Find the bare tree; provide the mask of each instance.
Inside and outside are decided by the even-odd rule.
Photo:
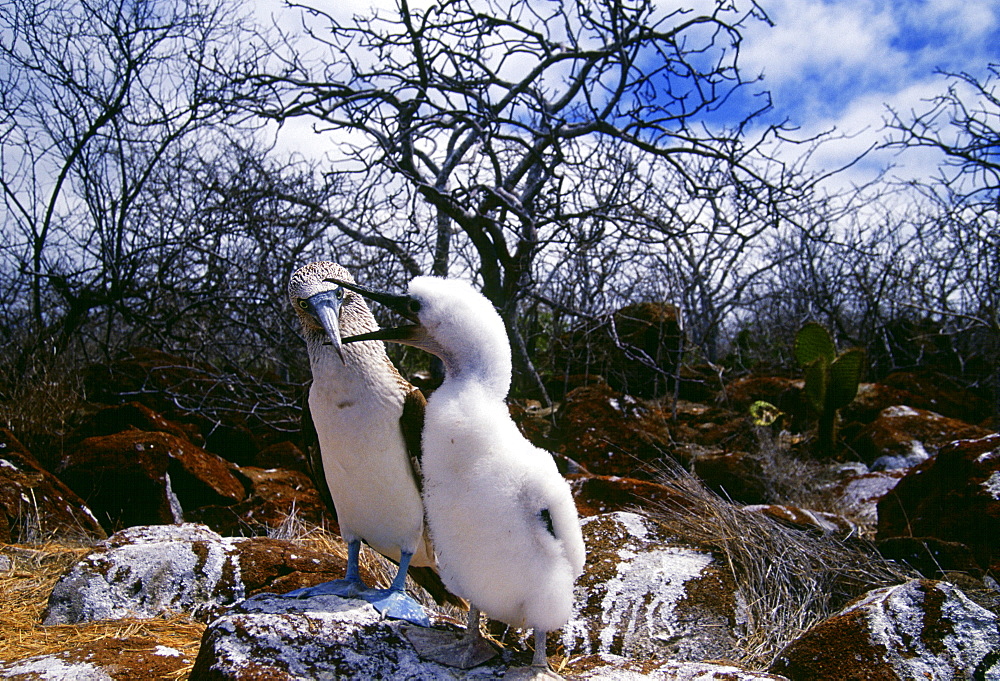
[[[931,206],[932,217],[925,221],[920,232],[920,241],[932,272],[926,280],[931,289],[909,301],[911,307],[922,314],[945,320],[952,333],[981,339],[973,345],[987,367],[983,381],[992,381],[997,411],[1000,415],[1000,275],[1000,86],[1000,64],[990,64],[984,77],[980,78],[967,73],[943,73],[949,82],[945,92],[929,101],[926,111],[904,115],[890,109],[886,123],[888,132],[887,148],[932,148],[944,154],[938,181],[915,186]]]
[[[649,0],[626,5],[614,0],[566,0],[550,3],[449,0],[418,11],[401,0],[395,13],[343,20],[307,5],[311,38],[330,49],[323,64],[307,63],[298,50],[288,51],[283,70],[252,78],[270,104],[263,113],[280,120],[307,115],[351,142],[356,163],[370,173],[381,167],[396,184],[403,182],[432,208],[421,227],[433,252],[429,272],[444,275],[466,260],[509,325],[517,367],[530,373],[531,362],[516,322],[520,304],[537,285],[538,263],[549,247],[574,240],[578,225],[602,221],[621,210],[623,193],[612,190],[582,196],[580,185],[606,168],[605,145],[631,150],[642,167],[656,166],[692,194],[702,189],[694,164],[710,163],[746,196],[774,197],[792,190],[785,176],[770,176],[756,142],[748,143],[744,126],[770,104],[766,98],[746,110],[746,121],[726,129],[710,125],[713,114],[747,88],[737,63],[743,25],[766,17],[753,1],[740,10],[730,3],[717,3],[700,12],[685,9],[663,10]],[[396,238],[405,250],[413,242],[382,224],[371,231]]]
[[[148,201],[146,191],[159,169],[185,145],[212,146],[209,130],[222,122],[234,123],[234,102],[239,95],[222,71],[244,67],[260,55],[244,49],[250,28],[238,11],[238,3],[222,0],[181,0],[165,3],[142,0],[98,0],[82,2],[11,0],[0,5],[0,67],[5,72],[0,150],[0,185],[6,210],[4,266],[12,275],[8,285],[27,288],[27,314],[38,328],[49,326],[64,342],[93,309],[125,309],[135,300],[139,271],[163,237],[142,215]]]

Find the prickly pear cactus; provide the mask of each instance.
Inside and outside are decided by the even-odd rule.
[[[852,401],[856,395],[864,368],[865,354],[862,348],[852,348],[838,355],[832,339],[826,328],[815,322],[809,322],[802,327],[796,336],[793,350],[797,360],[804,367],[805,392],[807,399],[819,416],[818,446],[821,453],[826,455],[833,454],[837,412]]]

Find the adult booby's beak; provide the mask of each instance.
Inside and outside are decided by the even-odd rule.
[[[333,278],[325,280],[342,286],[376,302],[380,303],[409,320],[418,323],[413,325],[406,325],[382,329],[372,332],[348,337],[343,339],[343,344],[372,340],[386,340],[406,344],[415,344],[423,335],[423,329],[419,325],[417,314],[420,306],[418,301],[407,295],[399,295],[386,292]]]
[[[325,330],[330,343],[344,364],[346,364],[342,349],[343,344],[339,327],[339,314],[343,297],[343,290],[330,290],[318,293],[310,297],[308,301],[311,311]]]

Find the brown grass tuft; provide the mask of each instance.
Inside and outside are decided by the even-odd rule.
[[[119,641],[127,639],[130,646],[154,648],[158,645],[169,646],[179,651],[190,663],[160,678],[167,679],[186,679],[197,653],[205,626],[184,615],[148,620],[132,620],[101,621],[72,625],[42,626],[41,619],[53,587],[64,572],[93,549],[51,543],[34,547],[0,545],[0,554],[9,559],[11,568],[0,573],[0,662],[11,662],[39,655],[55,654],[107,639]]]
[[[764,515],[743,512],[740,505],[721,498],[677,464],[666,464],[659,481],[673,490],[681,499],[680,503],[665,502],[655,505],[651,517],[677,536],[713,549],[727,564],[738,590],[738,600],[745,603],[746,623],[734,659],[749,668],[766,669],[784,647],[814,625],[833,614],[849,601],[871,589],[899,583],[915,575],[882,558],[875,549],[861,539],[841,540],[834,536],[823,536],[787,527]]]

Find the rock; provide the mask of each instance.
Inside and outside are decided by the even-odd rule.
[[[878,504],[878,523],[877,538],[881,540],[893,537],[932,537],[946,541],[961,542],[969,547],[981,568],[1000,574],[1000,490],[1000,433],[978,439],[957,441],[941,448],[937,455],[911,470]]]
[[[204,449],[241,465],[249,464],[261,447],[287,438],[287,429],[299,419],[295,396],[299,388],[287,385],[277,375],[249,376],[150,348],[133,348],[109,362],[87,366],[82,374],[88,399],[113,405],[128,401],[139,401],[171,421],[195,424],[205,440]],[[282,393],[276,400],[265,393]]]
[[[204,506],[185,512],[184,517],[187,522],[203,523],[218,533],[229,536],[251,536],[269,533],[287,523],[296,523],[333,529],[337,527],[336,519],[329,510],[307,474],[294,470],[244,467],[235,469],[234,474],[242,480],[248,492],[244,500],[233,504]]]
[[[855,398],[850,404],[840,410],[840,414],[844,422],[855,422],[867,424],[875,420],[884,409],[899,405],[906,405],[915,406],[922,399],[903,389],[878,383],[860,383]]]
[[[861,430],[853,440],[852,446],[862,460],[870,464],[873,470],[881,470],[907,468],[917,465],[935,453],[943,445],[958,439],[982,437],[989,434],[987,430],[962,421],[945,417],[935,413],[906,406],[894,406],[883,410],[875,420]]]
[[[603,476],[581,475],[570,478],[570,483],[578,511],[581,516],[590,516],[619,511],[630,511],[641,506],[651,507],[655,508],[662,505],[684,503],[684,499],[664,485],[648,481],[614,476]]]
[[[298,471],[308,475],[309,468],[305,453],[295,444],[288,441],[281,441],[265,447],[254,455],[251,466],[266,469],[280,468],[286,470]]]
[[[111,435],[85,439],[66,454],[55,472],[68,486],[85,499],[104,526],[110,530],[125,526],[181,522],[185,511],[209,505],[227,505],[241,501],[247,496],[241,481],[234,475],[228,462],[176,436],[158,432],[146,432],[132,429]]]
[[[666,424],[667,418],[657,407],[618,392],[607,386],[599,385],[576,389],[567,395],[557,414],[557,451],[578,462],[588,471],[597,475],[622,475],[646,480],[653,479],[655,462],[665,456],[671,445],[670,435]]]
[[[1000,632],[997,615],[973,603],[951,583],[923,580],[913,580],[903,584],[874,590],[850,604],[835,615],[815,626],[785,648],[768,671],[786,676],[793,681],[812,681],[816,679],[905,679],[1000,678]]]
[[[36,459],[8,430],[0,428],[0,542],[40,542],[54,537],[89,538],[105,538],[106,534],[89,508],[81,498],[56,477],[42,468]]]
[[[588,554],[584,574],[576,583],[574,614],[560,635],[567,656],[606,654],[626,657],[639,662],[670,660],[677,662],[724,658],[735,648],[734,626],[739,619],[729,572],[709,552],[672,542],[654,522],[638,515],[620,512],[587,518],[582,523]]]
[[[642,679],[661,681],[786,681],[786,677],[767,673],[750,671],[728,664],[705,662],[668,662],[657,665],[635,663],[626,659],[608,655],[584,657],[573,661],[562,673],[568,678],[577,679],[598,679],[602,681],[638,681]]]
[[[860,531],[858,526],[843,516],[827,512],[815,511],[794,506],[770,504],[745,506],[740,510],[750,513],[759,513],[774,519],[787,526],[799,529],[816,532],[823,535],[832,535],[844,538],[857,535]]]
[[[850,475],[838,483],[835,488],[835,493],[839,498],[844,513],[848,514],[864,525],[874,526],[877,522],[878,517],[877,508],[878,503],[907,473],[903,470],[869,472]]]
[[[201,525],[188,524],[128,528],[116,534],[66,572],[53,589],[44,618],[44,624],[70,624],[102,619],[151,618],[184,611],[204,621],[217,614],[221,609],[262,591],[282,592],[342,577],[346,568],[345,559],[288,541],[264,538],[224,538]],[[363,573],[364,578],[371,580],[372,574]]]
[[[434,681],[447,678],[486,679],[502,678],[507,665],[496,661],[462,672],[420,659],[403,633],[411,625],[395,620],[384,620],[372,606],[364,601],[343,599],[335,596],[320,596],[303,599],[281,599],[265,594],[243,602],[212,622],[203,637],[198,657],[190,676],[190,681],[261,679],[402,679]]]
[[[142,403],[133,401],[121,405],[104,407],[87,419],[76,429],[71,439],[71,446],[85,439],[92,437],[111,435],[132,429],[150,432],[164,432],[200,446],[204,445],[204,440],[197,427],[192,424],[171,421]]]
[[[944,579],[949,572],[956,571],[982,578],[982,572],[968,546],[958,542],[946,541],[932,537],[891,537],[877,542],[878,551],[884,558],[905,563],[925,577],[935,579]]]
[[[743,503],[758,504],[767,500],[767,487],[762,465],[758,459],[744,451],[736,451],[699,456],[693,459],[692,464],[693,471],[708,487],[721,496]]]
[[[882,379],[881,384],[903,391],[912,397],[904,403],[912,407],[937,413],[949,418],[959,419],[969,423],[978,423],[993,414],[993,406],[991,402],[960,386],[953,378],[936,372],[928,371],[905,371],[895,372]]]
[[[193,662],[176,649],[150,641],[143,637],[103,637],[97,640],[74,643],[73,649],[51,654],[35,656],[4,664],[0,662],[0,678],[19,679],[48,679],[72,681],[110,681],[114,679],[139,679],[174,678]]]
[[[660,302],[640,302],[627,306],[600,320],[587,320],[574,329],[552,339],[553,365],[564,376],[601,374],[615,390],[650,399],[666,394],[676,361],[682,332],[678,324],[678,309],[672,304]],[[559,399],[564,393],[560,380],[555,379],[549,382],[552,398]]]

